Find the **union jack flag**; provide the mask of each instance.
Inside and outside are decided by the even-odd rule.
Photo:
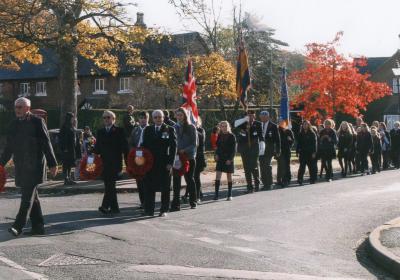
[[[241,42],[239,48],[239,52],[237,62],[236,89],[237,97],[240,102],[243,106],[244,110],[247,110],[247,92],[251,85],[250,73],[249,69],[248,58],[246,50],[243,42]]]
[[[183,86],[183,93],[182,97],[183,99],[183,103],[182,107],[183,107],[188,110],[192,124],[196,124],[199,116],[196,100],[196,81],[194,75],[193,67],[191,58],[190,60],[189,58],[185,78],[185,82]]]

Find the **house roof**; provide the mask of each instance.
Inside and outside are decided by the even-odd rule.
[[[199,43],[204,51],[199,52],[195,50],[193,54],[204,54],[209,51],[205,42],[198,32],[191,32],[189,33],[171,35],[170,40],[164,39],[159,44],[152,41],[146,41],[142,48],[142,57],[146,64],[147,69],[129,66],[125,63],[126,59],[124,54],[120,54],[120,74],[140,73],[144,70],[150,70],[155,68],[168,62],[171,58],[185,56],[190,50],[190,46]],[[57,78],[59,71],[57,56],[54,51],[48,50],[40,50],[43,57],[43,64],[35,65],[28,62],[22,63],[18,71],[0,68],[0,80],[13,80],[42,79]],[[93,72],[99,75],[108,75],[108,72],[95,66],[94,62],[82,57],[78,57],[78,76],[90,76]]]
[[[374,72],[388,60],[391,58],[389,57],[368,57],[367,60],[367,65],[362,67],[359,67],[359,71],[362,75],[363,74],[367,73],[372,75]]]

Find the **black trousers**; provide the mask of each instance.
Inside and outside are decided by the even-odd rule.
[[[104,178],[105,191],[102,203],[102,207],[106,209],[117,210],[119,210],[119,207],[117,197],[116,184],[116,180],[113,178]]]
[[[272,159],[273,155],[269,155],[267,154],[259,157],[260,166],[261,180],[265,188],[266,187],[271,187],[272,183],[273,185],[272,168]]]
[[[383,169],[385,169],[389,168],[390,160],[390,151],[383,151],[382,154],[383,161],[382,165]]]
[[[303,156],[301,154],[299,159],[300,163],[298,173],[298,180],[299,182],[303,182],[304,175],[306,166],[307,166],[310,174],[310,182],[313,183],[316,181],[317,177],[318,170],[317,169],[317,160],[313,158],[312,157],[311,155]]]
[[[259,155],[258,157],[259,152],[259,149],[258,144],[254,145],[254,144],[249,148],[244,149],[246,150],[241,151],[241,156],[247,184],[247,189],[249,190],[253,189],[253,178],[254,180],[254,185],[259,188],[260,181],[259,176],[260,178],[259,172],[258,165]]]
[[[380,161],[381,157],[381,153],[372,153],[374,154],[370,155],[370,158],[372,166],[372,172],[380,172],[381,170],[381,165]]]
[[[196,163],[195,159],[191,159],[190,161],[189,159],[190,166],[189,170],[184,176],[187,185],[187,189],[189,194],[189,201],[191,206],[196,205],[197,201],[197,197],[196,184],[194,178],[194,174],[196,167]],[[173,199],[172,203],[171,208],[179,208],[180,206],[180,202],[181,180],[181,176],[173,176]]]
[[[142,206],[144,205],[145,199],[145,184],[143,179],[140,179],[136,180],[136,181],[138,189],[139,199]]]
[[[360,162],[360,170],[363,174],[366,170],[367,172],[369,171],[368,160],[368,152],[359,152],[358,154]]]
[[[19,231],[23,231],[22,230],[26,224],[28,215],[29,214],[32,224],[32,228],[38,227],[43,225],[44,223],[41,207],[37,190],[37,186],[22,186],[21,189],[22,194],[21,199],[20,207],[14,223],[13,227]]]
[[[328,180],[333,178],[332,160],[332,158],[330,157],[323,157],[325,156],[321,157],[321,161],[324,166],[325,166],[326,170],[325,178]]]
[[[155,200],[156,192],[153,188],[149,187],[146,187],[144,191],[144,198],[145,196],[144,204],[144,208],[146,213],[152,215],[154,214],[155,206]],[[161,204],[160,213],[164,213],[168,212],[169,208],[170,200],[170,185],[168,185],[168,188],[164,188],[161,192]]]
[[[290,162],[291,154],[289,153],[284,153],[282,154],[281,154],[277,161],[278,165],[277,170],[277,182],[280,184],[289,184],[291,180],[291,173]]]
[[[399,168],[400,166],[400,150],[398,149],[393,149],[393,147],[391,152],[392,158],[392,162],[395,168]]]
[[[202,197],[202,193],[201,178],[200,178],[202,170],[199,170],[197,167],[194,174],[195,185],[196,187],[196,195],[197,199],[201,198]]]

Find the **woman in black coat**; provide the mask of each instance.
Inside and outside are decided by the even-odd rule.
[[[236,152],[236,147],[237,143],[234,135],[231,131],[230,124],[226,121],[222,121],[219,125],[220,129],[220,133],[218,137],[217,144],[217,148],[215,153],[216,169],[215,191],[215,195],[214,200],[218,200],[219,196],[220,181],[223,173],[227,173],[228,187],[228,191],[227,200],[230,201],[232,200],[232,189],[233,185],[232,180],[232,175],[234,172],[234,159]]]
[[[296,153],[299,158],[299,164],[300,162],[298,173],[298,182],[301,186],[303,183],[303,179],[305,171],[305,167],[307,166],[309,171],[310,177],[310,184],[314,184],[317,178],[317,163],[316,159],[317,149],[317,135],[312,128],[310,122],[306,120],[303,122],[300,133],[299,133],[297,146]]]
[[[340,126],[338,132],[338,156],[339,162],[341,169],[341,173],[342,177],[346,177],[349,171],[351,171],[351,161],[353,145],[353,136],[352,131],[349,126],[348,122],[344,121],[343,121]]]
[[[337,137],[336,133],[334,129],[334,122],[328,118],[324,123],[324,128],[319,133],[320,138],[319,149],[321,160],[326,168],[326,175],[325,177],[327,181],[331,181],[333,178],[332,159],[336,158],[336,151]]]
[[[400,168],[400,122],[395,122],[394,127],[390,132],[391,144],[391,148],[392,162],[394,166],[396,169]]]
[[[59,137],[59,141],[61,153],[61,159],[63,167],[64,185],[72,185],[76,183],[71,179],[71,169],[75,166],[77,157],[77,153],[76,152],[79,145],[79,138],[76,133],[74,126],[74,120],[75,122],[74,113],[68,112],[65,117],[65,121],[60,130]]]
[[[366,172],[368,176],[370,174],[368,164],[368,155],[373,153],[373,142],[372,137],[367,124],[363,123],[364,124],[361,124],[360,130],[357,134],[357,139],[356,152],[360,162],[360,167],[361,175],[365,175],[365,171]]]
[[[382,156],[383,160],[382,165],[383,170],[385,170],[389,168],[390,162],[390,153],[391,141],[390,134],[387,130],[386,124],[384,122],[380,122],[382,123],[379,123],[379,127],[378,131],[380,135],[381,142],[382,148]]]

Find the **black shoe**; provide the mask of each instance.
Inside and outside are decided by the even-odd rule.
[[[154,212],[150,213],[152,212],[147,212],[146,210],[143,214],[143,216],[148,216],[153,217],[154,216]]]
[[[258,192],[260,188],[258,187],[260,186],[255,186],[255,192]]]
[[[180,207],[175,206],[170,208],[170,212],[176,212],[181,210]]]
[[[15,237],[19,236],[21,233],[22,232],[13,227],[10,227],[8,230],[8,232],[14,236]]]
[[[304,185],[303,184],[303,181],[299,180],[297,181],[300,186]],[[310,183],[311,183],[311,182],[310,181]]]
[[[76,185],[77,183],[75,181],[71,180],[69,180],[69,185]]]
[[[119,214],[120,213],[120,209],[111,209],[110,212],[112,214]]]
[[[45,235],[45,230],[44,225],[40,225],[38,226],[32,227],[31,231],[27,233],[24,233],[24,235],[28,235],[32,236],[39,235]]]
[[[110,212],[110,211],[102,206],[101,206],[97,209],[103,214],[109,214]]]
[[[192,204],[191,207],[191,209],[196,209],[197,207],[197,205],[196,204]]]

